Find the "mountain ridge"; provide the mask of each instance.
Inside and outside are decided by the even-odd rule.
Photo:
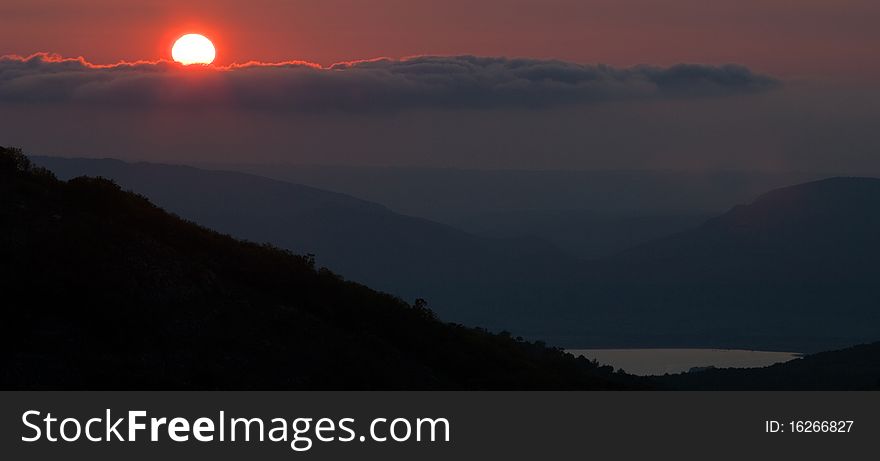
[[[329,212],[312,212],[284,218],[285,199],[263,202],[270,195],[258,187],[228,185],[226,180],[198,180],[180,187],[157,173],[131,188],[159,197],[164,194],[174,201],[204,200],[173,211],[194,221],[257,241],[267,241],[304,253],[314,252],[297,245],[291,235],[315,239],[323,248],[315,252],[322,265],[341,269],[343,275],[408,299],[427,298],[443,319],[501,330],[573,348],[608,347],[710,347],[816,352],[878,339],[878,314],[870,303],[880,295],[873,287],[871,260],[880,255],[874,233],[880,230],[872,213],[880,199],[875,189],[850,184],[876,183],[872,179],[842,178],[818,181],[762,193],[749,204],[736,206],[693,229],[646,243],[589,263],[560,257],[553,251],[534,246],[524,251],[514,240],[505,245],[456,232],[446,233],[442,225],[422,227],[423,222],[372,212],[378,208],[349,207]],[[828,209],[822,213],[806,213],[817,204]],[[265,205],[264,217],[251,211]],[[248,200],[222,194],[252,196]],[[770,218],[787,225],[779,228]]]
[[[451,294],[480,291],[480,285],[500,283],[511,278],[523,278],[522,269],[526,265],[549,267],[563,262],[570,265],[575,262],[553,246],[534,241],[493,239],[477,236],[444,224],[396,213],[381,205],[345,195],[244,173],[142,163],[135,164],[114,160],[70,159],[34,157],[35,164],[48,168],[64,179],[84,175],[110,177],[126,188],[146,196],[159,205],[187,219],[234,236],[254,241],[268,242],[301,254],[314,254],[319,265],[329,267],[346,277],[407,299],[428,298],[445,319],[475,325],[487,325],[489,320],[483,309]]]
[[[541,344],[438,321],[422,300],[411,305],[394,297],[345,280],[326,269],[316,269],[311,259],[272,247],[238,240],[180,219],[106,179],[79,177],[63,183],[47,170],[34,167],[19,150],[3,148],[0,152],[0,273],[5,318],[0,327],[1,351],[0,386],[9,389],[573,389],[621,389],[645,386],[641,381]]]
[[[880,339],[880,310],[876,306],[880,291],[877,286],[875,261],[880,259],[880,178],[833,178],[780,189],[762,195],[750,204],[737,206],[697,228],[633,248],[605,260],[607,264],[597,276],[619,294],[618,303],[627,307],[625,316],[642,315],[657,323],[657,329],[676,328],[684,335],[684,330],[671,324],[692,325],[692,331],[722,337],[741,330],[744,337],[777,336],[791,339],[774,345],[774,341],[738,345],[752,348],[783,349],[790,348],[807,353]],[[595,295],[607,301],[613,296],[608,292]]]

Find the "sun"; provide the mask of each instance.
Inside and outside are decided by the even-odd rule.
[[[186,34],[179,38],[174,44],[172,48],[172,56],[173,60],[184,65],[198,64],[207,65],[212,63],[215,59],[216,53],[213,43],[209,39],[202,35],[198,34]]]

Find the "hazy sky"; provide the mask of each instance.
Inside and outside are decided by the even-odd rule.
[[[27,54],[44,50],[68,56],[83,56],[95,63],[168,57],[173,39],[186,32],[199,31],[217,42],[219,63],[300,59],[326,64],[347,60],[429,54],[436,55],[470,54],[553,58],[586,63],[600,62],[618,66],[641,64],[667,65],[682,62],[714,64],[733,62],[785,77],[815,75],[846,78],[880,76],[880,61],[875,56],[880,37],[880,2],[873,0],[335,0],[125,0],[4,0],[0,7],[0,53]]]
[[[101,156],[168,161],[270,162],[508,168],[735,168],[817,170],[855,174],[880,174],[880,115],[879,2],[864,0],[669,0],[267,0],[229,1],[4,0],[0,5],[0,55],[48,52],[85,61],[61,61],[53,57],[0,59],[0,145],[18,145],[39,154]],[[319,70],[300,65],[248,66],[224,70],[191,71],[156,61],[169,58],[172,40],[186,32],[204,33],[217,44],[218,64],[303,60],[326,66]],[[148,60],[139,66],[96,67],[92,64]],[[378,58],[392,59],[327,68],[333,63]],[[398,58],[417,55],[436,57],[402,61]],[[499,57],[486,60],[455,55]]]

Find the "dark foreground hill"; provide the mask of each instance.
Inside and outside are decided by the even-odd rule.
[[[836,351],[819,353],[784,363],[763,368],[745,369],[713,369],[697,372],[672,375],[656,378],[659,387],[670,389],[708,390],[880,390],[880,342]]]
[[[635,379],[551,348],[477,330],[439,322],[421,302],[413,306],[344,279],[326,270],[316,270],[312,260],[267,246],[240,241],[181,220],[104,179],[78,178],[63,183],[47,171],[35,168],[18,150],[4,149],[0,151],[0,282],[2,297],[0,388],[112,388],[279,389],[550,388],[617,389],[634,386]]]
[[[534,286],[573,265],[573,260],[547,244],[523,239],[498,239],[477,236],[442,224],[393,212],[381,205],[338,193],[238,172],[204,170],[186,166],[124,162],[112,159],[76,159],[33,157],[34,164],[51,169],[61,180],[84,176],[106,177],[124,188],[143,195],[160,207],[198,224],[239,238],[272,244],[299,254],[315,254],[317,265],[329,267],[346,278],[407,299],[427,298],[443,320],[490,327],[498,314],[479,296],[505,291],[510,284],[525,283]]]

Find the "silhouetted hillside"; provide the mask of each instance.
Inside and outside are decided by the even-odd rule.
[[[102,176],[113,180],[125,189],[144,195],[159,206],[184,218],[235,237],[273,244],[300,254],[314,254],[318,265],[329,267],[347,278],[408,299],[427,298],[443,319],[475,325],[490,325],[497,313],[481,296],[506,290],[509,285],[518,281],[536,285],[573,265],[575,261],[549,245],[523,239],[498,239],[479,237],[445,225],[395,213],[380,205],[341,194],[243,173],[203,170],[191,167],[142,163],[128,163],[110,159],[73,159],[34,157],[34,162],[51,170],[62,179],[84,176]]]
[[[543,339],[565,347],[725,347],[810,352],[839,348],[880,339],[880,311],[875,306],[880,296],[873,263],[880,255],[878,248],[879,179],[837,178],[780,189],[684,232],[593,262],[576,261],[534,241],[483,238],[425,220],[396,214],[381,206],[342,195],[245,174],[207,171],[193,168],[99,160],[37,158],[66,177],[82,174],[109,176],[184,217],[235,236],[271,243],[297,252],[317,254],[318,261],[355,280],[410,299],[426,297],[442,318]],[[746,177],[724,175],[694,179],[678,189],[665,189],[668,181],[653,180],[634,190],[621,190],[621,197],[598,194],[603,200],[634,204],[636,190],[661,203],[711,182],[711,190],[743,191],[754,185]],[[607,227],[583,223],[606,240],[627,239],[626,228],[648,233],[654,230],[629,223]],[[569,238],[581,221],[565,215],[549,223]],[[640,175],[619,173],[608,177],[639,182]],[[608,192],[610,179],[606,178],[593,187]],[[553,235],[553,229],[542,229],[534,234]]]
[[[836,351],[819,353],[768,367],[748,369],[712,369],[691,373],[678,374],[655,378],[658,385],[668,389],[709,390],[880,390],[880,342]]]
[[[77,178],[64,183],[45,170],[34,168],[18,150],[0,149],[0,274],[4,320],[0,324],[3,351],[0,382],[4,388],[186,388],[209,389],[375,388],[394,389],[429,388],[564,388],[603,389],[627,387],[634,379],[542,345],[439,322],[421,302],[414,306],[315,268],[311,260],[269,246],[243,242],[183,221],[105,179]]]

